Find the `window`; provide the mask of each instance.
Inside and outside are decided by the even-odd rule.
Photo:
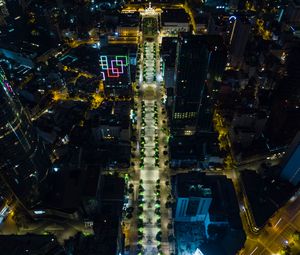
[[[191,198],[189,201],[188,206],[186,211],[186,215],[189,216],[196,216],[198,209],[199,203],[199,199],[195,199]]]

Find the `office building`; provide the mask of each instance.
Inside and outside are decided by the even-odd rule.
[[[232,29],[229,42],[230,45],[231,63],[233,66],[238,67],[242,65],[244,58],[244,54],[249,35],[251,26],[250,25],[247,20],[243,20],[239,18],[233,17],[232,20]]]
[[[291,144],[288,150],[287,154],[282,163],[282,168],[280,176],[283,179],[288,181],[295,186],[299,185],[300,183],[300,136],[300,132],[298,132],[298,133]]]
[[[201,127],[203,127],[203,120],[205,116],[203,109],[207,94],[207,88],[205,84],[208,66],[208,57],[209,53],[203,41],[203,37],[199,36],[193,36],[189,34],[181,34],[178,39],[177,50],[177,54],[175,68],[175,100],[172,113],[171,132],[175,135],[192,135],[196,133],[198,123],[201,123]]]
[[[132,92],[130,70],[130,66],[128,53],[128,49],[124,47],[116,46],[105,46],[100,49],[100,69],[104,85],[104,91],[106,96],[114,96],[112,97],[121,96],[131,96]]]
[[[19,201],[27,208],[32,206],[39,201],[39,195],[38,186],[43,180],[47,174],[47,168],[50,163],[46,150],[40,140],[35,134],[30,121],[26,113],[12,87],[5,76],[4,71],[0,68],[0,96],[1,100],[0,119],[0,145],[1,149],[0,156],[0,172],[1,176]]]
[[[209,217],[208,213],[210,205],[212,201],[212,194],[211,189],[207,187],[203,184],[201,179],[195,179],[191,178],[191,175],[186,174],[182,174],[176,176],[175,183],[175,190],[174,192],[176,199],[175,221],[182,222],[196,222],[200,221],[204,222]]]
[[[169,37],[162,37],[161,53],[163,61],[163,74],[166,88],[174,88],[175,84],[174,85],[175,65],[176,54],[177,42],[177,38]]]
[[[242,229],[242,224],[239,215],[239,210],[238,203],[232,181],[224,175],[207,175],[203,173],[195,172],[190,172],[188,173],[178,174],[172,178],[174,178],[173,194],[176,200],[175,221],[182,222],[205,222],[206,228],[209,224],[222,225],[228,225],[233,229]]]
[[[171,131],[174,136],[187,136],[196,134],[197,132],[210,131],[212,127],[212,111],[210,97],[208,94],[208,80],[218,79],[222,75],[225,66],[226,56],[221,38],[219,36],[211,35],[197,35],[195,36],[188,33],[181,33],[178,39],[177,48],[177,53],[175,67],[175,88],[174,103],[172,113]]]

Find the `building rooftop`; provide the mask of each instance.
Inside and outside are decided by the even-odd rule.
[[[231,228],[234,229],[242,229],[242,223],[239,214],[239,207],[233,184],[231,180],[224,175],[206,175],[205,173],[197,172],[191,172],[185,173],[178,174],[174,177],[173,181],[173,185],[175,185],[175,197],[212,197],[212,202],[210,206],[209,211],[211,221],[217,222],[228,221]]]
[[[204,161],[206,155],[222,155],[219,149],[217,139],[217,134],[211,133],[207,134],[202,134],[198,136],[193,136],[175,137],[170,139],[169,147],[171,159],[193,159],[201,161]]]
[[[120,126],[121,128],[128,129],[130,124],[130,110],[131,104],[130,102],[122,101],[119,102],[115,101],[116,102],[110,101],[104,101],[99,108],[94,110],[90,111],[89,115],[90,115],[92,127],[96,127],[100,125]]]
[[[258,174],[254,171],[250,170],[245,170],[240,172],[241,179],[243,184],[243,187],[246,193],[252,212],[255,222],[258,227],[262,227],[266,222],[279,208],[283,206],[285,202],[289,199],[293,191],[292,187],[288,185],[284,182],[279,181],[275,179],[268,179],[264,178]]]
[[[119,14],[119,21],[118,26],[123,27],[138,27],[139,25],[139,21],[140,17],[139,12],[134,12],[136,13],[123,13]]]
[[[163,9],[163,11],[161,15],[161,20],[163,25],[166,23],[189,23],[189,17],[187,13],[186,13],[184,9]]]

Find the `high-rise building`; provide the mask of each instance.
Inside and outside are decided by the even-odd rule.
[[[233,15],[231,20],[233,23],[230,39],[229,44],[230,42],[231,63],[234,66],[240,66],[242,63],[244,58],[244,54],[249,35],[251,26],[247,20],[243,20],[234,16]]]
[[[0,67],[0,96],[1,100],[0,105],[0,162],[0,175],[17,199],[22,204],[27,208],[35,205],[39,200],[39,192],[38,185],[45,178],[50,162],[49,158],[46,153],[46,149],[44,148],[42,143],[35,134],[30,121],[26,113],[12,87],[5,76],[4,72]]]
[[[201,179],[192,179],[189,174],[180,174],[175,177],[175,183],[176,181],[174,194],[176,198],[175,221],[184,222],[194,222],[201,221],[203,222],[209,218],[208,212],[212,201],[212,192],[210,188],[204,186]]]
[[[175,68],[175,98],[172,115],[172,124],[171,129],[173,134],[178,136],[181,135],[192,135],[196,133],[200,112],[203,108],[203,104],[207,95],[207,89],[205,84],[208,67],[208,57],[209,53],[202,39],[202,36],[193,36],[189,34],[180,34],[177,46],[177,54]]]
[[[124,47],[116,46],[105,46],[100,49],[100,69],[104,85],[105,96],[130,96],[132,93],[131,80],[130,69],[130,65],[128,53],[128,49]]]
[[[288,151],[286,156],[282,163],[282,170],[280,175],[282,179],[289,181],[289,182],[295,186],[299,185],[300,183],[300,136],[300,132],[298,132],[298,133],[291,144]]]
[[[175,66],[175,88],[174,103],[172,113],[172,117],[171,130],[173,135],[178,136],[193,135],[199,132],[211,130],[212,124],[211,118],[212,116],[211,102],[208,93],[208,80],[214,80],[221,76],[225,66],[226,56],[221,45],[223,44],[219,37],[214,35],[192,35],[189,33],[181,33],[178,39],[177,48],[177,54]],[[221,49],[222,54],[219,53]]]

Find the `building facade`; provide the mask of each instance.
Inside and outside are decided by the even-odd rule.
[[[280,173],[281,178],[288,181],[295,186],[299,185],[300,183],[300,136],[300,132],[298,132],[298,133],[291,144],[286,157],[283,161],[282,166],[281,175]]]
[[[105,96],[114,96],[112,97],[121,96],[131,96],[132,92],[131,82],[130,67],[128,52],[127,48],[123,47],[115,46],[107,46],[101,48],[100,53],[100,69],[104,85]]]
[[[43,144],[36,135],[34,131],[28,116],[27,115],[12,87],[5,76],[4,71],[0,68],[0,89],[1,105],[0,114],[0,145],[1,149],[0,156],[0,175],[20,202],[27,208],[32,206],[39,202],[39,192],[38,185],[43,181],[47,174],[48,167],[50,166],[50,161]]]

